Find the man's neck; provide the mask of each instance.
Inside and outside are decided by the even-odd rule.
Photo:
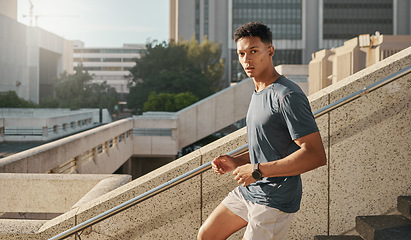
[[[274,69],[269,75],[260,77],[254,77],[253,79],[255,86],[255,91],[258,92],[259,92],[270,86],[273,83],[280,77],[280,74]]]

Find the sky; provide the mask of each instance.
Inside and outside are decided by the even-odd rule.
[[[33,15],[38,15],[37,20],[37,26],[65,38],[69,40],[80,40],[85,43],[85,47],[122,47],[124,43],[145,43],[153,40],[164,41],[168,41],[169,37],[169,0],[31,0],[33,7]],[[30,0],[18,0],[18,21],[26,25],[30,25],[30,19],[28,16],[30,12]],[[33,25],[35,25],[35,20],[33,20]]]

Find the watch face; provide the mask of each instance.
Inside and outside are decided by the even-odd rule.
[[[261,177],[261,172],[258,170],[256,170],[252,172],[252,177],[256,180],[260,180],[262,176]]]

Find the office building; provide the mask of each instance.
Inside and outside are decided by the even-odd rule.
[[[347,40],[362,34],[373,34],[378,30],[381,34],[392,35],[411,35],[411,1],[407,0],[349,0],[343,1],[333,0],[215,0],[170,0],[170,39],[178,40],[180,39],[187,40],[195,36],[200,42],[206,35],[210,41],[221,43],[223,51],[222,56],[226,62],[225,78],[232,82],[240,81],[245,76],[237,60],[235,44],[232,36],[236,28],[247,22],[253,21],[262,22],[269,26],[273,33],[273,43],[276,49],[274,60],[275,65],[286,64],[308,64],[311,59],[311,54],[321,49],[340,46]]]
[[[81,63],[83,69],[88,71],[93,77],[93,81],[97,83],[107,82],[107,84],[115,88],[120,95],[123,101],[125,100],[125,96],[129,91],[127,85],[130,73],[129,71],[135,64],[135,59],[140,57],[145,51],[145,44],[123,44],[123,47],[115,48],[99,48],[93,47],[91,48],[85,47],[84,43],[80,41],[74,41],[74,71],[78,68]]]
[[[27,26],[17,22],[17,1],[0,0],[0,91],[15,91],[19,97],[39,103],[41,99],[53,96],[55,78],[65,71],[71,74],[73,61],[73,49],[72,42],[54,34],[37,27]]]

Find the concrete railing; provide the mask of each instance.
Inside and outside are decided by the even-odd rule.
[[[176,156],[179,149],[183,148],[238,121],[245,118],[253,90],[253,83],[251,79],[246,79],[241,82],[231,87],[227,88],[204,99],[177,112],[169,113],[149,112],[135,118],[135,130],[147,130],[147,134],[140,132],[134,134],[134,155],[139,156]],[[168,130],[169,134],[158,134],[163,131],[164,133]]]
[[[252,79],[246,79],[232,87],[223,90],[197,103],[178,112],[178,144],[179,148],[184,147],[205,137],[244,118],[245,118],[254,87]]]
[[[35,231],[48,220],[76,208],[81,205],[98,197],[130,181],[131,177],[127,175],[77,174],[27,174],[5,173],[0,175],[0,232],[17,233]]]
[[[127,161],[132,155],[132,139],[133,119],[124,119],[71,136],[42,145],[10,156],[5,158],[0,159],[0,173],[109,173],[111,174]]]
[[[383,214],[393,210],[396,196],[411,194],[409,172],[411,165],[409,158],[410,152],[408,134],[410,130],[410,100],[409,93],[411,76],[408,74],[360,98],[316,119],[322,135],[328,158],[328,165],[302,175],[304,188],[301,209],[296,215],[290,230],[288,239],[310,239],[317,234],[340,234],[353,229],[355,216],[366,214]],[[81,235],[83,239],[194,239],[201,224],[232,188],[237,185],[231,174],[219,176],[209,171],[202,174],[99,223]],[[236,132],[214,142],[200,149],[81,206],[75,211],[70,211],[42,225],[32,236],[36,239],[51,237],[139,195],[211,160],[216,156],[229,152],[246,143],[246,129],[241,129]],[[314,111],[391,74],[411,65],[411,47],[351,76],[309,97],[312,107]],[[0,233],[0,239],[14,239],[30,236],[26,233],[12,234]],[[241,231],[229,239],[241,238]]]
[[[49,141],[73,134],[77,132],[83,131],[94,127],[98,124],[100,124],[99,109],[87,109],[73,110],[60,108],[56,109],[38,109],[34,108],[30,109],[12,108],[0,108],[0,142],[6,141],[11,142],[38,141]],[[111,118],[107,110],[108,109],[102,109],[102,123],[111,122]]]

